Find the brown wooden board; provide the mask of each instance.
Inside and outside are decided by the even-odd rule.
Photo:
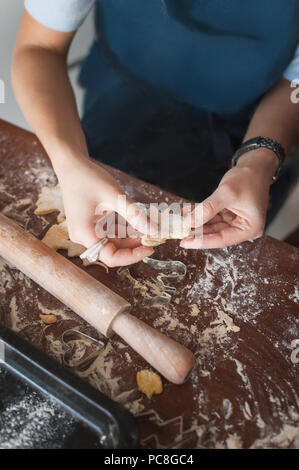
[[[265,236],[258,240],[222,250],[182,250],[175,241],[156,248],[154,258],[180,260],[188,266],[186,279],[175,284],[177,291],[169,305],[145,305],[141,297],[134,297],[130,283],[120,280],[115,269],[110,269],[108,275],[101,266],[91,266],[83,269],[121,295],[133,304],[133,314],[190,348],[197,357],[197,363],[186,383],[182,385],[173,385],[163,380],[164,392],[150,400],[137,389],[135,372],[150,366],[117,336],[108,341],[66,307],[18,271],[1,260],[0,275],[0,320],[34,345],[63,364],[71,366],[81,377],[128,409],[137,417],[141,430],[142,445],[147,448],[199,448],[298,447],[298,370],[299,322],[299,249]],[[56,179],[48,159],[35,136],[8,123],[0,120],[0,210],[40,239],[55,221],[57,214],[38,216],[33,214],[38,194],[43,186],[56,184]],[[114,169],[109,169],[129,195],[139,202],[178,201],[176,197]],[[62,334],[73,327],[105,341],[106,345],[92,364],[80,371],[76,369],[77,361],[92,354],[94,346],[77,339],[68,344],[62,343]],[[141,262],[131,270],[140,281],[158,275]],[[47,312],[57,314],[58,322],[46,326],[38,315]],[[72,258],[72,262],[82,267],[80,258]]]

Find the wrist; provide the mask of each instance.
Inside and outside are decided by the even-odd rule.
[[[272,178],[275,174],[279,165],[279,161],[277,156],[272,150],[265,148],[258,148],[247,152],[240,156],[238,160],[236,165],[238,168],[242,168],[246,167],[254,170],[257,174],[261,174],[268,179],[271,185]]]
[[[72,171],[82,164],[86,164],[90,159],[89,155],[85,152],[81,152],[76,149],[70,149],[62,148],[58,151],[60,152],[56,152],[50,156],[51,161],[55,172],[57,174],[58,178],[69,175]]]

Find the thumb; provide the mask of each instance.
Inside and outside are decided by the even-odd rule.
[[[225,203],[221,192],[218,187],[213,194],[207,198],[202,202],[197,204],[192,212],[186,216],[189,220],[189,225],[194,228],[194,227],[198,227],[202,226],[208,222],[216,216],[219,212],[225,208]]]

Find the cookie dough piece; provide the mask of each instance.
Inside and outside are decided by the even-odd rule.
[[[163,388],[161,377],[156,373],[147,369],[143,369],[145,370],[138,371],[136,377],[138,388],[142,392],[143,392],[150,400],[153,394],[162,394]]]
[[[69,238],[68,230],[66,221],[64,221],[59,224],[56,224],[51,227],[50,228],[42,240],[46,245],[55,250],[63,249],[68,251],[68,256],[71,257],[79,256],[85,249],[85,247],[79,244],[72,242]]]
[[[35,209],[34,214],[39,215],[43,215],[58,211],[59,213],[57,217],[57,222],[61,222],[65,219],[65,215],[61,191],[59,184],[55,186],[47,187],[48,186],[43,187],[36,204],[37,206],[36,211]]]
[[[67,223],[65,219],[64,221],[59,224],[56,224],[51,227],[50,228],[42,240],[47,246],[55,250],[63,249],[68,251],[68,257],[73,257],[80,256],[80,254],[84,252],[86,248],[82,245],[72,242],[69,238]],[[91,262],[84,258],[83,263],[84,266],[94,265],[98,265],[105,268],[108,273],[108,267],[104,264],[99,261]]]
[[[155,247],[160,245],[166,242],[166,239],[161,238],[157,237],[157,238],[145,236],[144,235],[141,239],[141,242],[143,246]]]
[[[57,321],[57,317],[55,315],[51,314],[41,314],[39,315],[42,321],[46,324],[52,324],[56,322]]]
[[[179,214],[172,213],[167,210],[163,212],[159,212],[158,218],[158,222],[159,232],[157,237],[150,237],[146,235],[142,237],[141,241],[143,246],[149,246],[154,247],[164,243],[169,239],[182,239],[188,236],[190,230],[184,222],[183,217]]]

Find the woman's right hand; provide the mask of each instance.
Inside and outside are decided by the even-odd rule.
[[[109,213],[114,211],[124,218],[135,230],[143,235],[155,230],[145,213],[125,194],[112,176],[105,169],[88,158],[78,158],[69,166],[59,169],[55,168],[61,188],[69,233],[71,240],[88,248],[100,240],[95,231],[95,225],[97,220],[96,213],[100,210]],[[110,237],[100,252],[100,260],[110,267],[127,265],[139,262],[145,257],[153,254],[153,248],[142,246],[140,237],[136,238],[125,238]],[[118,204],[119,196],[123,196],[123,204]]]

